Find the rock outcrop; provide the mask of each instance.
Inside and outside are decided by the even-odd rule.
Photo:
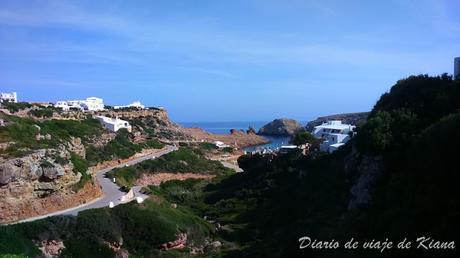
[[[74,186],[81,180],[82,174],[73,172],[74,166],[71,161],[71,152],[74,152],[84,157],[85,153],[85,149],[79,138],[72,138],[69,142],[52,149],[39,149],[21,157],[0,157],[0,194],[1,198],[0,213],[0,222],[4,222],[43,214],[60,207],[68,207],[74,205],[73,197],[78,197],[79,193],[75,193]],[[99,190],[89,190],[83,196],[90,196],[94,192],[96,197],[101,194]],[[76,198],[75,201],[80,204],[82,198]],[[55,204],[51,205],[46,204],[50,202]]]
[[[261,135],[265,135],[286,136],[291,136],[295,134],[297,132],[302,129],[302,125],[298,122],[295,120],[282,118],[284,119],[276,119],[262,127],[257,134]]]
[[[381,155],[373,156],[363,155],[357,152],[354,147],[352,151],[345,159],[345,171],[351,184],[350,193],[350,198],[348,204],[348,210],[352,210],[370,205],[372,201],[372,190],[382,174],[383,168],[383,159]]]

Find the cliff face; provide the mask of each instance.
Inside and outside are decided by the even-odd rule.
[[[348,210],[354,210],[354,209],[366,207],[372,204],[372,196],[373,190],[376,184],[381,177],[384,169],[383,162],[383,155],[372,156],[361,154],[357,151],[355,147],[352,147],[352,151],[344,158],[344,169],[348,180],[350,184],[350,196],[348,202]]]
[[[12,221],[42,214],[73,206],[76,201],[80,203],[98,196],[101,194],[100,190],[94,185],[90,183],[82,189],[76,193],[74,186],[81,180],[82,174],[73,172],[74,166],[71,161],[71,152],[84,156],[85,150],[79,139],[73,138],[71,141],[54,149],[40,149],[33,152],[22,157],[14,158],[0,158],[0,194],[1,198],[0,213],[0,222],[5,222]]]
[[[298,122],[296,120],[290,119],[276,119],[264,126],[259,130],[258,134],[261,135],[269,135],[288,136],[293,135],[298,131],[302,129],[302,125]]]

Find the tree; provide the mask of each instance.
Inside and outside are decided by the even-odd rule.
[[[362,152],[370,154],[375,154],[380,153],[386,149],[392,142],[392,135],[391,130],[392,118],[389,112],[383,111],[379,111],[363,125],[358,130],[356,141],[358,149]]]
[[[310,133],[306,131],[303,131],[296,133],[292,140],[291,139],[292,144],[297,145],[307,144],[306,143],[312,144],[316,141],[315,137]]]

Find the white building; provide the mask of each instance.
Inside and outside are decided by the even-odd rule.
[[[116,132],[121,129],[124,128],[128,130],[130,133],[132,130],[132,128],[128,121],[123,120],[118,118],[112,118],[104,116],[95,116],[95,118],[99,120],[102,124],[104,128],[108,129],[109,131]]]
[[[103,99],[95,97],[88,97],[90,98],[86,98],[86,100],[81,104],[84,109],[90,111],[99,111],[104,110],[104,104]]]
[[[16,92],[12,92],[10,93],[0,93],[0,102],[10,102],[17,103],[17,94]]]
[[[67,111],[71,109],[74,109],[83,110],[82,105],[81,107],[80,101],[72,100],[74,101],[57,101],[53,107],[60,108],[65,111]]]
[[[121,106],[114,106],[114,109],[130,108],[134,108],[143,109],[146,107],[143,105],[142,105],[140,101],[136,101],[132,103],[127,105]]]
[[[339,120],[332,120],[315,127],[312,133],[315,137],[321,139],[325,139],[320,145],[320,151],[332,153],[347,142],[350,138],[350,133],[352,133],[355,127],[355,126],[348,124],[344,124]]]
[[[90,97],[85,100],[75,100],[61,101],[57,101],[55,105],[54,106],[58,108],[61,108],[66,111],[72,109],[84,110],[89,111],[99,111],[104,110],[104,106],[103,99],[95,97]]]
[[[230,147],[230,145],[223,143],[225,142],[219,141],[214,141],[215,146],[219,148],[223,148]]]
[[[284,145],[279,148],[279,153],[282,154],[286,154],[294,152],[298,150],[299,150],[298,146],[294,145]]]
[[[456,78],[460,76],[460,57],[458,57],[454,59],[454,78]]]

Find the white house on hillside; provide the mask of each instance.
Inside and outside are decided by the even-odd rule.
[[[114,109],[130,108],[134,108],[143,109],[146,107],[143,105],[142,105],[140,101],[136,101],[132,103],[127,105],[121,106],[114,106]]]
[[[99,120],[102,124],[104,128],[108,129],[109,131],[116,132],[121,129],[124,128],[128,130],[130,133],[132,130],[132,128],[128,121],[123,120],[118,118],[112,118],[104,116],[95,116],[95,118]]]
[[[219,141],[214,141],[214,145],[219,148],[223,148],[230,147],[230,145],[223,143],[225,142]]]
[[[355,126],[348,124],[344,124],[339,120],[333,120],[324,123],[318,126],[314,127],[313,134],[316,138],[323,139],[325,140],[320,144],[320,151],[332,153],[347,142],[350,138],[350,133],[352,133],[355,127]]]
[[[72,109],[78,109],[84,111],[84,110],[89,111],[99,111],[104,110],[104,106],[103,99],[95,97],[90,97],[85,100],[77,100],[61,101],[57,101],[55,105],[54,106],[58,108],[61,108],[66,111]]]
[[[103,99],[95,97],[88,97],[90,98],[86,98],[86,100],[81,104],[84,109],[84,110],[93,111],[99,111],[104,110],[104,104]]]
[[[0,102],[10,102],[17,103],[17,94],[16,92],[12,92],[10,93],[0,93]]]

